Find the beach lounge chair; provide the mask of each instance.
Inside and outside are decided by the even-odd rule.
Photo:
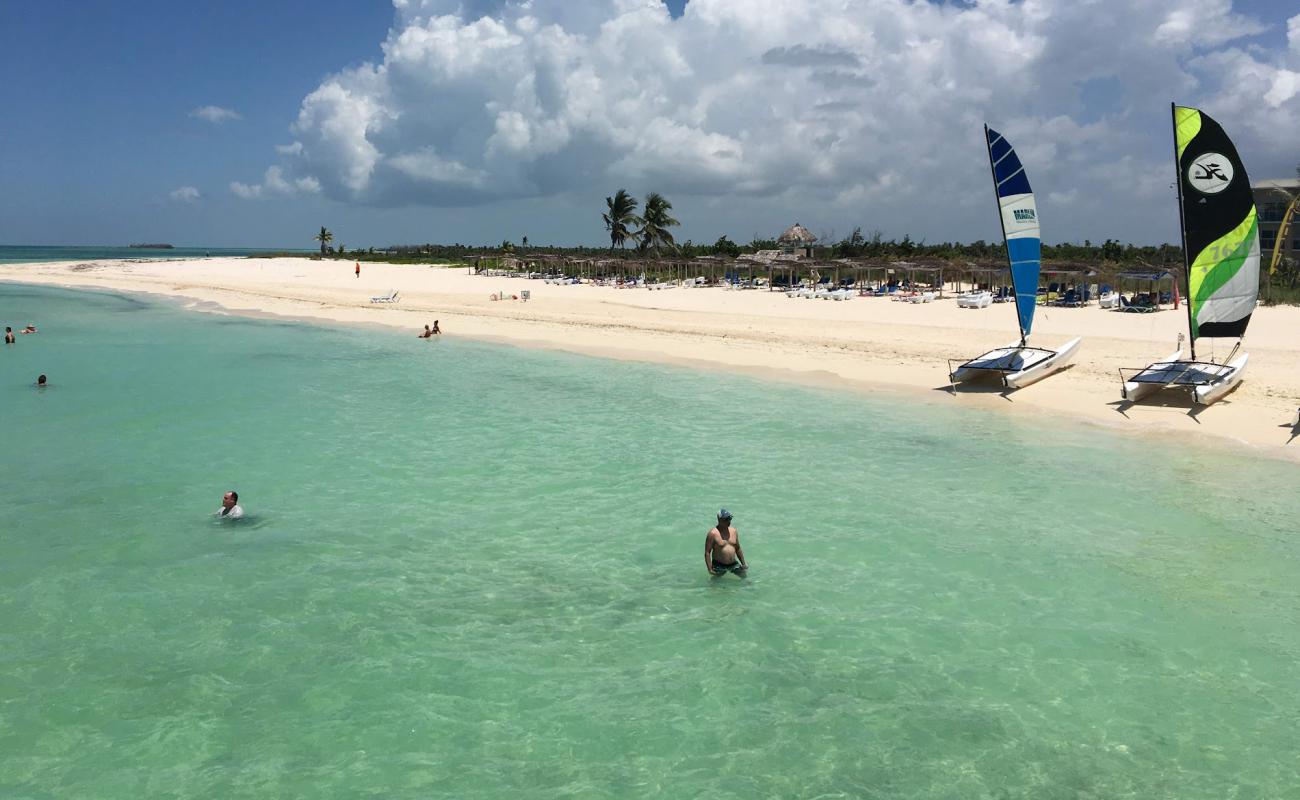
[[[393,290],[389,295],[369,298],[371,303],[394,303],[398,302],[398,297],[399,293],[398,290]]]
[[[1157,311],[1155,306],[1147,304],[1130,303],[1124,295],[1120,295],[1120,310],[1126,312],[1144,313]]]

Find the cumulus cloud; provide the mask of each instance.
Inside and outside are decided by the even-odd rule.
[[[789,203],[852,204],[868,214],[907,221],[898,209],[915,201],[986,196],[980,123],[990,121],[1016,143],[1039,184],[1075,214],[1119,214],[1124,201],[1167,186],[1168,101],[1201,105],[1228,125],[1244,151],[1276,142],[1300,128],[1300,76],[1287,68],[1287,54],[1270,54],[1242,40],[1265,31],[1269,25],[1221,0],[1079,3],[1074,0],[987,0],[963,5],[884,0],[691,0],[676,20],[659,0],[394,0],[395,16],[379,60],[331,75],[302,100],[290,144],[260,184],[230,186],[240,196],[316,189],[335,199],[378,205],[461,205],[576,192],[607,194],[617,187],[708,197],[785,198]],[[1090,83],[1111,88],[1099,115],[1086,107],[1081,87]],[[1300,37],[1300,16],[1287,26],[1291,49]]]
[[[283,169],[278,166],[270,166],[265,172],[261,184],[247,184],[236,181],[229,184],[233,194],[244,199],[255,199],[275,194],[281,195],[314,194],[320,192],[321,188],[319,181],[312,176],[303,176],[292,178],[286,178]]]
[[[176,202],[189,203],[197,202],[201,198],[201,194],[197,188],[190,186],[182,186],[170,192],[170,198]]]
[[[229,120],[238,120],[243,117],[236,111],[213,105],[207,105],[196,108],[189,113],[190,117],[202,119],[215,124],[219,124]]]

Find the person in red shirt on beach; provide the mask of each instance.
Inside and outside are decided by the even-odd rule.
[[[360,261],[356,262],[355,273],[356,276],[359,280],[361,270],[359,262]]]

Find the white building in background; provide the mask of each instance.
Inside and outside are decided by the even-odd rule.
[[[1300,196],[1300,178],[1256,181],[1252,188],[1253,196],[1259,212],[1259,223],[1261,258],[1264,270],[1268,269],[1285,215],[1294,198]],[[1296,219],[1300,212],[1300,203],[1292,217],[1280,250],[1281,257],[1300,261],[1300,220]]]

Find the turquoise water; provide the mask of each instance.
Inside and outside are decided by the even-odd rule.
[[[1297,468],[1233,452],[1163,447],[1101,431],[963,411],[943,401],[841,394],[646,365],[626,364],[396,333],[219,317],[127,297],[0,285],[0,324],[36,323],[42,331],[0,351],[0,463],[0,796],[25,798],[446,797],[1280,798],[1298,796],[1300,604]],[[718,506],[731,508],[752,568],[749,580],[708,578],[703,567],[703,537]],[[225,524],[210,517],[225,489],[237,489],[249,518]]]
[[[240,257],[266,252],[266,249],[186,247],[162,248],[140,248],[101,246],[26,246],[0,245],[0,264],[13,263],[92,260],[101,259],[170,259],[193,258],[209,256]],[[291,250],[277,249],[276,252],[295,252]],[[301,250],[307,254],[318,251]]]

